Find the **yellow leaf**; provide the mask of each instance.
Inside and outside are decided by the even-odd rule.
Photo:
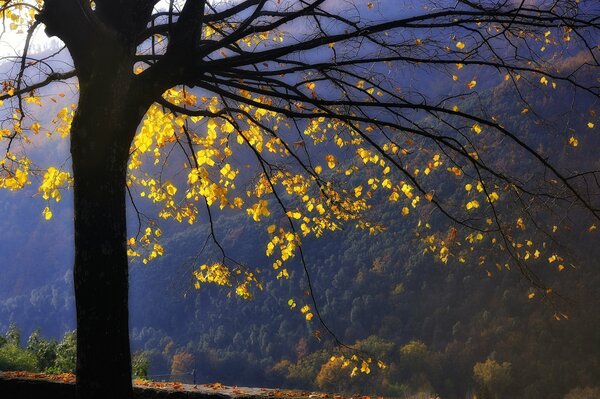
[[[337,159],[332,155],[330,154],[326,156],[326,160],[329,168],[332,169],[337,165]]]
[[[370,373],[370,369],[367,362],[362,360],[361,369],[360,371],[366,374],[368,374]]]
[[[35,133],[33,134],[38,134],[41,127],[40,123],[38,122],[36,122],[31,125],[31,130]]]
[[[479,202],[476,200],[472,200],[466,204],[466,209],[469,210],[479,208]]]
[[[573,136],[570,137],[568,142],[571,146],[576,147],[578,146],[578,139]]]
[[[177,190],[177,188],[169,181],[165,183],[165,188],[168,194],[172,196],[176,194]]]
[[[355,197],[359,198],[362,194],[362,186],[359,186],[354,188],[354,193]]]
[[[473,89],[477,84],[477,81],[475,80],[470,81],[467,85],[467,86],[469,89]]]
[[[459,42],[456,43],[456,47],[459,49],[461,49],[461,50],[465,48],[465,44],[464,43],[459,41]]]
[[[499,195],[495,192],[493,192],[489,194],[489,198],[488,200],[493,203],[499,199]]]
[[[233,202],[234,206],[240,208],[243,206],[243,201],[240,197],[236,197]]]
[[[45,219],[46,220],[50,220],[52,218],[53,214],[49,208],[50,207],[46,206],[43,211],[42,213]]]

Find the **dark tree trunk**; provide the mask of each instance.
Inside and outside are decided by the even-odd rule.
[[[128,319],[128,266],[126,242],[126,172],[130,144],[137,127],[147,108],[132,88],[131,65],[126,63],[120,66],[105,59],[107,65],[98,67],[97,72],[85,80],[80,80],[80,99],[71,130],[71,148],[74,180],[75,236],[75,255],[74,278],[77,318],[77,398],[82,399],[130,398],[132,393]]]
[[[45,24],[47,36],[56,36],[64,41],[73,59],[79,84],[79,102],[71,129],[71,149],[74,181],[75,233],[75,255],[74,276],[77,318],[77,399],[129,399],[132,393],[128,319],[128,264],[126,246],[126,172],[130,146],[139,123],[154,99],[170,86],[162,77],[164,68],[146,78],[134,75],[133,70],[139,32],[145,28],[155,2],[123,2],[116,7],[105,2],[97,3],[97,14],[89,4],[74,0],[46,0],[37,20]]]
[[[131,376],[128,321],[128,266],[126,249],[125,184],[125,162],[118,159],[107,159],[105,165],[95,165],[94,169],[85,158],[73,156],[75,213],[75,255],[74,278],[77,318],[77,390],[79,398],[131,397]]]

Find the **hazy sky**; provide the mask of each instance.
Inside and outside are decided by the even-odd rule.
[[[0,57],[15,56],[22,54],[23,48],[26,38],[26,32],[20,33],[14,32],[7,29],[5,32],[0,35]],[[42,51],[50,47],[57,47],[60,42],[57,38],[48,38],[44,31],[43,26],[40,26],[36,31],[30,47],[30,53],[36,53]]]

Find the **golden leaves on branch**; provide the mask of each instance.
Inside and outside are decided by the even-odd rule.
[[[355,377],[361,373],[367,375],[371,373],[371,366],[372,368],[374,363],[379,369],[384,369],[388,366],[381,360],[375,360],[369,357],[362,357],[355,354],[349,356],[342,355],[336,356],[331,356],[328,362],[342,369],[347,369],[351,370],[349,374],[351,378]]]
[[[194,285],[196,289],[200,289],[203,284],[213,284],[219,286],[233,287],[235,284],[235,294],[243,299],[250,300],[253,296],[251,290],[252,286],[258,289],[262,290],[262,286],[253,272],[239,268],[230,269],[228,266],[220,262],[216,262],[209,264],[204,264],[192,273],[196,279]]]

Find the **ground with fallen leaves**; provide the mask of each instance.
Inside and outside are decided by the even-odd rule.
[[[178,398],[201,399],[215,398],[246,399],[271,398],[304,399],[384,399],[380,397],[358,396],[346,396],[306,391],[228,386],[218,383],[192,385],[175,382],[158,382],[136,379],[134,383],[134,399],[157,398]],[[12,397],[11,393],[19,394],[20,397],[32,397],[37,392],[48,394],[50,389],[64,399],[74,397],[75,374],[48,374],[17,371],[15,372],[0,372],[0,397]]]

